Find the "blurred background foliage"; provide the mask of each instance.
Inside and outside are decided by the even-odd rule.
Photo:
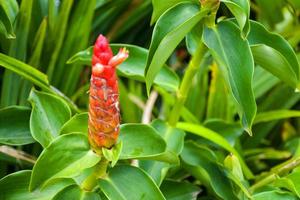
[[[149,48],[155,18],[152,14],[153,9],[151,0],[14,0],[0,0],[0,53],[13,57],[34,67],[46,74],[49,80],[50,84],[76,103],[80,110],[87,110],[90,68],[80,63],[67,64],[68,60],[75,54],[91,46],[100,33],[106,35],[112,43],[134,44],[145,48]],[[244,156],[247,163],[255,174],[270,170],[274,166],[287,160],[300,155],[300,119],[286,116],[281,119],[270,121],[277,118],[278,114],[270,111],[286,109],[299,110],[300,94],[263,69],[255,67],[254,82],[254,91],[259,112],[271,112],[256,121],[253,127],[254,136],[250,137],[243,130],[237,120],[237,114],[232,97],[219,70],[211,57],[207,55],[205,66],[200,70],[192,81],[193,85],[181,116],[183,121],[203,124],[207,127],[221,134]],[[250,18],[258,21],[265,25],[269,31],[273,31],[283,36],[295,50],[300,62],[300,0],[253,0],[251,4],[251,13]],[[120,77],[120,100],[123,123],[132,122],[140,122],[147,123],[150,121],[143,118],[145,106],[149,103],[144,84],[134,80]],[[15,105],[29,106],[28,97],[33,84],[16,74],[4,68],[0,68],[0,108]],[[5,145],[0,146],[0,177],[21,169],[30,169],[35,159],[40,153],[42,149],[39,144],[35,143],[12,148]],[[153,117],[163,119],[167,116],[174,101],[173,93],[156,85],[150,96],[154,99]],[[183,40],[166,64],[177,73],[178,77],[182,76],[185,67],[190,57],[189,51],[192,47],[186,48],[186,44]],[[207,140],[188,135],[186,136],[208,148],[215,154],[224,158],[224,153],[214,144]],[[192,166],[186,166],[184,170],[177,170],[171,171],[168,177],[175,180],[184,180],[192,170]],[[230,17],[231,13],[222,3],[217,15]],[[191,143],[189,148],[194,148]],[[186,152],[183,152],[183,160]]]

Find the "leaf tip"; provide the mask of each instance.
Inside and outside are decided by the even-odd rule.
[[[252,137],[253,135],[252,129],[249,127],[245,127],[244,129],[249,135],[250,136]]]

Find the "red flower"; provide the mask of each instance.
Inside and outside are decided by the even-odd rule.
[[[110,148],[116,143],[119,133],[120,118],[118,85],[116,73],[116,67],[124,61],[125,61],[128,56],[128,52],[125,48],[121,48],[118,54],[114,56],[107,40],[104,36],[100,35],[95,42],[92,60],[92,72],[90,89],[89,118],[88,134],[90,143],[95,150],[100,149],[103,147]]]

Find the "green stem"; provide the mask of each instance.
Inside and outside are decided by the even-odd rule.
[[[102,177],[106,175],[106,173],[107,167],[109,162],[106,159],[102,158],[102,159],[96,166],[94,171],[91,175],[87,177],[85,181],[81,184],[81,188],[87,191],[92,191],[97,184],[97,180]]]
[[[293,158],[278,166],[273,168],[266,177],[262,179],[250,187],[250,191],[252,191],[252,192],[259,188],[268,184],[276,180],[278,177],[279,176],[284,174],[299,166],[300,164],[300,158],[295,159]]]
[[[188,94],[192,84],[192,81],[200,66],[202,59],[203,58],[206,51],[206,49],[205,45],[201,42],[200,44],[199,42],[197,49],[189,63],[186,71],[184,75],[178,92],[177,93],[177,97],[173,108],[170,114],[170,117],[168,121],[171,126],[175,127],[180,117],[180,113],[185,103]]]

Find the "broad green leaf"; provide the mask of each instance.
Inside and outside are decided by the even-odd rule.
[[[166,181],[163,182],[160,188],[162,192],[167,200],[197,200],[197,196],[201,191],[201,189],[196,186],[195,185],[188,182],[179,182],[166,180]]]
[[[208,46],[213,56],[218,62],[220,66],[224,68],[222,70],[225,76],[227,81],[230,85],[233,95],[238,105],[239,112],[244,129],[251,135],[251,128],[256,112],[256,104],[253,92],[252,86],[252,82],[254,70],[254,63],[248,42],[242,39],[239,33],[239,29],[236,25],[229,21],[222,21],[212,28],[205,28],[203,36],[204,43]]]
[[[251,47],[255,62],[262,67],[283,81],[295,88],[299,86],[299,80],[300,70],[298,61],[296,56],[292,48],[285,39],[281,36],[277,34],[269,32],[264,26],[257,22],[251,20],[251,30],[247,38]]]
[[[160,120],[156,120],[151,123],[151,125],[156,131],[165,141],[167,145],[167,151],[172,151],[175,155],[179,155],[183,148],[184,144],[184,139],[185,133],[181,130],[171,127],[167,124],[164,122]],[[156,183],[158,185],[160,185],[165,177],[168,171],[172,166],[171,164],[160,162],[152,161],[148,160],[150,161],[140,161],[139,163],[142,169],[144,169],[152,178]]]
[[[253,196],[253,200],[283,200],[294,200],[298,199],[298,198],[290,193],[276,190],[272,190],[270,191],[266,191],[258,193],[254,195]]]
[[[87,136],[88,130],[88,113],[84,112],[85,113],[76,114],[68,121],[63,125],[60,131],[60,134],[65,134],[74,132],[78,132],[85,133]]]
[[[31,171],[27,170],[23,170],[25,171],[19,171],[12,174],[10,174],[0,180],[0,199],[3,200],[51,200],[54,196],[54,195],[60,191],[64,188],[72,184],[74,184],[74,181],[69,179],[58,179],[53,181],[46,187],[41,190],[36,190],[32,192],[29,192],[28,187],[29,189],[29,184],[31,175]]]
[[[290,118],[296,117],[300,117],[300,111],[292,110],[272,110],[274,111],[270,111],[259,113],[258,113],[254,121],[254,123],[258,123],[271,121],[276,120]]]
[[[170,9],[161,16],[157,22],[154,28],[149,51],[147,59],[147,63],[146,67],[145,72],[147,91],[149,92],[150,89],[156,76],[162,67],[176,47],[185,36],[199,21],[207,15],[209,11],[205,9],[201,10],[197,4],[189,3],[180,3]]]
[[[180,122],[181,123],[177,123],[177,128],[181,129],[187,132],[189,132],[204,138],[218,145],[228,151],[234,154],[239,160],[243,169],[244,173],[247,178],[249,178],[253,177],[253,175],[249,168],[247,166],[245,162],[241,156],[239,154],[230,144],[227,140],[217,133],[200,125],[197,125],[188,123],[184,123]]]
[[[0,30],[6,37],[10,39],[15,38],[14,28],[13,25],[17,15],[19,11],[18,2],[15,0],[1,0],[0,3]]]
[[[5,68],[14,72],[30,81],[34,84],[38,86],[47,91],[49,90],[49,83],[46,75],[41,72],[33,67],[22,62],[9,56],[5,55],[0,53],[0,66],[4,67]]]
[[[216,156],[212,151],[205,147],[196,144],[192,142],[186,142],[183,150],[181,154],[181,157],[186,166],[186,168],[192,175],[203,183],[207,187],[212,189],[217,196],[225,200],[233,200],[237,199],[234,194],[230,181],[226,176],[224,170],[223,172],[222,166],[217,163]]]
[[[11,106],[0,110],[0,143],[4,144],[15,145],[22,145],[31,143],[35,142],[31,135],[29,125],[30,113],[30,109],[26,107],[18,106]]]
[[[62,190],[58,193],[51,199],[56,200],[101,200],[100,196],[97,193],[93,192],[88,192],[83,190],[77,185],[70,185]]]
[[[71,178],[77,176],[83,170],[92,167],[100,161],[100,157],[93,152],[90,147],[87,137],[82,134],[69,134],[63,135],[57,138],[46,148],[42,152],[33,168],[29,189],[32,191],[41,186],[44,186],[49,180],[57,178]]]
[[[173,163],[178,163],[178,157],[174,152],[168,151],[166,142],[164,140],[156,131],[155,129],[148,125],[140,124],[123,124],[120,130],[119,141],[122,141],[123,147],[121,152],[120,159],[139,159],[156,160],[168,162]]]
[[[148,50],[137,46],[124,44],[111,44],[112,49],[116,54],[120,47],[126,47],[129,51],[129,56],[127,60],[120,65],[117,69],[118,75],[144,82],[145,81],[144,74],[146,63],[147,58]],[[157,76],[154,81],[155,84],[160,86],[168,90],[173,91],[177,91],[179,84],[179,79],[175,73],[166,66],[164,66],[159,72]],[[79,62],[87,65],[91,65],[91,60],[93,51],[93,47],[89,47],[89,48],[76,54],[68,60],[69,65],[71,63]]]
[[[195,0],[164,0],[163,2],[159,0],[152,0],[153,10],[153,11],[151,19],[151,24],[152,24],[157,21],[158,18],[166,11],[170,8],[177,4],[181,2],[187,1],[194,2],[198,2]]]
[[[43,147],[47,147],[51,141],[59,135],[60,128],[64,125],[63,124],[69,120],[71,116],[71,112],[69,106],[60,99],[50,94],[36,91],[37,90],[32,90],[29,97],[29,101],[31,102],[32,107],[32,111],[30,119],[30,128],[32,135]]]
[[[249,0],[221,0],[221,2],[225,3],[225,4],[229,9],[235,17],[241,30],[243,31],[245,37],[246,36],[247,36],[250,30],[249,18],[250,16],[250,4]]]
[[[109,171],[108,175],[102,179],[99,180],[99,185],[101,189],[104,193],[109,199],[124,200],[138,200],[142,199],[153,200],[163,200],[165,199],[161,192],[155,184],[154,182],[145,172],[138,168],[130,166],[122,165],[121,166],[117,166],[113,168]]]

